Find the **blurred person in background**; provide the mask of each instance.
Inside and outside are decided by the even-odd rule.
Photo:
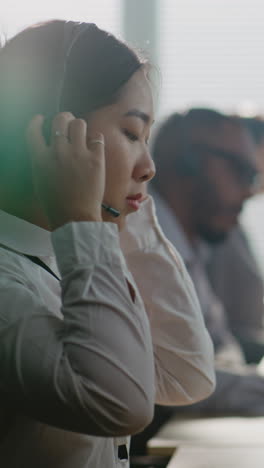
[[[241,347],[230,328],[224,305],[214,291],[207,272],[207,265],[212,248],[225,241],[236,226],[244,203],[252,194],[258,173],[258,165],[255,153],[255,144],[249,132],[239,120],[210,109],[192,109],[182,114],[176,113],[168,117],[161,125],[154,137],[153,146],[153,155],[157,170],[156,177],[151,184],[151,192],[155,200],[158,219],[167,237],[180,253],[194,282],[207,327],[214,343],[217,384],[215,392],[207,400],[184,409],[188,414],[203,411],[220,414],[224,413],[250,415],[264,415],[264,378],[259,373],[258,369],[247,364]],[[173,408],[156,407],[154,420],[144,433],[132,439],[132,447],[136,452],[144,450],[146,441],[169,416],[180,411]],[[237,278],[231,278],[233,287],[239,287],[236,283]],[[167,278],[161,276],[160,282],[166,282]]]
[[[255,257],[256,253],[250,241],[250,233],[247,233],[247,225],[249,230],[257,230],[260,222],[256,219],[255,206],[257,199],[263,198],[264,182],[264,122],[261,117],[238,117],[243,125],[248,129],[255,143],[255,151],[259,172],[258,181],[253,193],[254,197],[245,203],[238,225],[232,230],[225,241],[212,249],[208,263],[208,275],[215,292],[225,308],[228,322],[233,333],[239,341],[243,349],[247,362],[258,363],[263,356],[264,336],[264,307],[263,303],[264,289],[264,283],[259,260]],[[262,211],[264,206],[262,202]]]

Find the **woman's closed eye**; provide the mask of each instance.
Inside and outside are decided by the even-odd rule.
[[[136,134],[132,132],[127,129],[123,129],[123,131],[126,136],[130,141],[134,142],[139,140],[139,138]]]
[[[130,141],[134,142],[139,140],[140,139],[139,136],[138,136],[134,133],[126,129],[123,129],[124,134],[125,134]],[[146,138],[145,141],[145,142],[147,146],[149,142],[149,138]]]

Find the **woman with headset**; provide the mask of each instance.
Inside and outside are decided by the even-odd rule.
[[[128,435],[138,432],[151,421],[154,401],[166,404],[187,404],[206,397],[214,388],[213,351],[193,288],[182,262],[162,234],[156,220],[152,199],[146,195],[146,184],[156,172],[147,146],[154,114],[148,64],[126,45],[93,24],[67,22],[57,20],[28,28],[6,43],[0,53],[0,346],[1,441],[0,446],[0,465],[9,467],[96,468],[127,466],[129,446]]]

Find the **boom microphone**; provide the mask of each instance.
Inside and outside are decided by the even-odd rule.
[[[118,217],[120,216],[120,212],[117,210],[108,205],[104,204],[101,205],[103,209],[109,213],[114,217]]]

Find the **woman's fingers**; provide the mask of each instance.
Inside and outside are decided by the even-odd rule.
[[[65,151],[67,146],[70,142],[70,133],[69,129],[72,122],[77,119],[69,112],[64,112],[56,115],[52,121],[51,140],[51,146],[55,148],[55,152],[59,153]]]
[[[75,148],[76,148],[77,152],[87,150],[86,141],[87,130],[87,126],[86,122],[82,119],[75,119],[70,122],[69,127],[69,137],[70,141]]]
[[[88,149],[94,154],[99,156],[98,157],[106,155],[105,154],[105,144],[104,135],[100,133],[96,133],[93,137],[90,136],[87,142]]]
[[[43,153],[46,149],[46,143],[42,133],[42,127],[44,119],[45,118],[41,115],[36,115],[31,121],[27,129],[27,139],[29,147],[31,154],[38,156]]]
[[[73,220],[86,220],[101,221],[101,206],[105,189],[105,165],[104,138],[102,134],[96,134],[87,139],[87,126],[85,120],[77,119],[70,113],[65,112],[55,116],[52,122],[51,143],[47,144],[42,133],[43,116],[35,116],[29,125],[28,134],[31,150],[33,177],[36,193],[47,215],[52,229]]]
[[[99,133],[98,133],[92,137],[89,137],[87,143],[88,146],[92,149],[96,149],[100,151],[104,148],[105,142],[104,143],[104,138],[103,134]]]
[[[27,130],[27,139],[29,146],[30,151],[34,156],[34,158],[39,158],[43,157],[43,154],[47,152],[49,146],[54,147],[56,152],[65,152],[65,144],[69,144],[69,125],[75,118],[71,113],[65,112],[56,115],[52,121],[51,144],[49,145],[48,144],[43,135],[43,129],[44,115],[38,115],[34,116],[30,123]]]
[[[76,119],[70,112],[63,112],[55,116],[52,122],[51,144],[48,145],[43,135],[42,130],[44,119],[43,115],[36,115],[31,121],[28,127],[27,133],[27,137],[31,151],[36,156],[38,156],[47,150],[49,146],[53,147],[57,153],[64,153],[68,145],[71,144],[75,150],[75,155],[88,150],[93,153],[100,155],[104,154],[104,136],[99,133],[93,136],[87,137],[87,123],[82,119]]]

